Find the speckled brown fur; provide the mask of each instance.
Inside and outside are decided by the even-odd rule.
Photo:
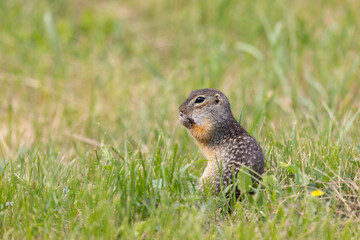
[[[179,108],[180,114],[180,121],[188,130],[194,138],[206,157],[209,161],[207,166],[199,182],[200,189],[204,191],[204,184],[209,184],[214,187],[214,194],[217,196],[221,189],[221,179],[225,186],[232,183],[233,174],[237,176],[238,171],[244,166],[253,170],[253,176],[257,175],[260,176],[264,171],[264,159],[263,152],[259,144],[236,120],[233,116],[228,99],[222,92],[214,89],[200,89],[192,92]],[[203,102],[196,103],[196,98],[203,97]],[[220,176],[218,166],[222,166],[222,180]]]

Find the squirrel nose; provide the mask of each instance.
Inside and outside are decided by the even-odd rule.
[[[182,113],[184,113],[185,106],[182,104],[179,108],[179,112]]]

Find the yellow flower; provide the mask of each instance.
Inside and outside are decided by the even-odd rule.
[[[311,192],[311,196],[314,197],[321,196],[325,194],[323,191],[319,190],[315,190]]]

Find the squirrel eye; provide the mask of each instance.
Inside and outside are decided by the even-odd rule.
[[[195,103],[201,103],[206,99],[203,97],[198,97],[197,99],[196,97]]]

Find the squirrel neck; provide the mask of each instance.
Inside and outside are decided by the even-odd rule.
[[[219,146],[227,143],[227,140],[232,139],[233,139],[237,136],[242,135],[246,135],[248,134],[244,128],[237,122],[235,118],[231,115],[231,117],[225,119],[227,120],[223,121],[222,121],[214,125],[213,134],[209,140],[208,144],[207,142],[208,147],[217,146]]]
[[[215,170],[216,160],[225,160],[225,162],[229,152],[227,151],[231,151],[231,145],[233,145],[233,141],[242,135],[249,135],[246,131],[235,119],[231,114],[231,117],[227,117],[225,121],[219,121],[212,125],[210,137],[204,141],[194,138],[196,139],[206,158],[211,161],[211,165]]]

